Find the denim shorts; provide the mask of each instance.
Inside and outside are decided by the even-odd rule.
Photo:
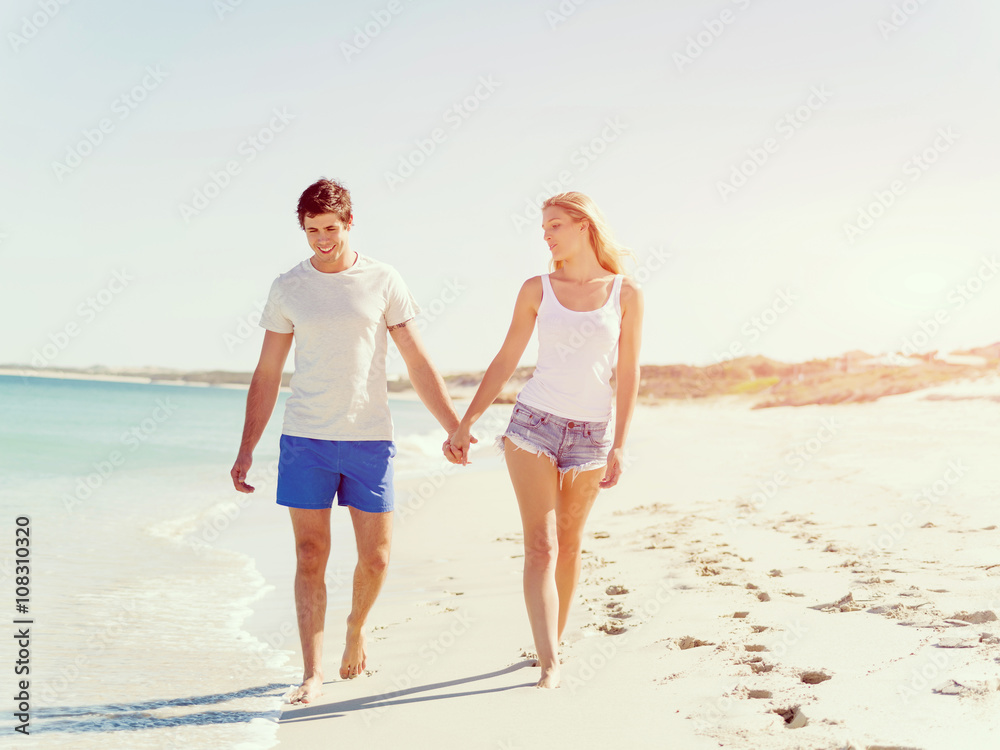
[[[380,513],[392,511],[394,506],[393,475],[392,459],[396,453],[394,442],[385,440],[363,441],[336,441],[301,437],[281,434],[276,498],[279,505],[302,509],[330,509],[336,496],[338,506],[349,506],[365,512]]]
[[[518,400],[515,404],[506,432],[498,438],[497,444],[502,450],[504,438],[508,439],[518,448],[547,456],[558,471],[560,488],[564,474],[568,471],[573,471],[573,478],[579,472],[605,467],[612,440],[608,434],[609,421],[586,421],[570,420],[524,404]]]

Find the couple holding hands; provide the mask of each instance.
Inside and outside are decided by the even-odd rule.
[[[255,448],[276,402],[283,367],[294,338],[296,344],[295,365],[280,443],[277,502],[289,507],[296,544],[295,598],[304,663],[303,683],[290,695],[290,703],[310,703],[321,694],[323,629],[326,605],[325,570],[330,548],[330,510],[334,500],[350,508],[359,553],[340,675],[347,680],[365,671],[364,623],[384,580],[389,556],[393,502],[392,458],[395,454],[385,380],[386,333],[392,336],[405,362],[414,390],[449,435],[442,448],[451,463],[468,464],[472,428],[512,376],[537,323],[539,348],[536,369],[517,397],[508,426],[499,439],[523,521],[525,603],[541,671],[538,687],[559,687],[558,648],[581,570],[581,544],[585,522],[600,490],[615,486],[623,470],[625,441],[638,394],[643,299],[640,289],[623,272],[623,259],[631,253],[616,243],[592,199],[572,191],[550,197],[542,205],[542,232],[551,254],[550,274],[528,278],[518,293],[509,330],[462,419],[456,414],[440,377],[428,358],[412,320],[418,309],[396,269],[350,250],[349,234],[353,221],[349,192],[337,183],[323,179],[308,188],[299,199],[298,216],[314,255],[274,281],[259,324],[266,329],[261,357],[250,386],[242,444],[230,475],[238,491],[253,492],[245,482]]]

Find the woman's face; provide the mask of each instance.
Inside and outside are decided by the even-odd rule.
[[[583,221],[575,222],[561,207],[551,206],[543,210],[542,221],[544,239],[550,250],[554,261],[564,261],[576,255],[586,246],[587,223]]]

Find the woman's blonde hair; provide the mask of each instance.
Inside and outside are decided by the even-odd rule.
[[[634,253],[614,240],[611,230],[603,215],[590,197],[579,192],[571,191],[551,196],[542,205],[542,210],[551,207],[558,207],[565,211],[575,223],[585,220],[589,222],[588,232],[590,243],[594,247],[599,264],[613,274],[625,274],[623,260],[626,256],[634,259]],[[562,265],[562,261],[551,260],[549,270],[556,270]]]

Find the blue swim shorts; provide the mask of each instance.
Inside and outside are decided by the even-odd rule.
[[[303,509],[330,509],[336,496],[338,506],[349,506],[368,513],[386,513],[394,509],[393,470],[392,458],[397,454],[393,441],[335,441],[301,437],[282,434],[279,442],[280,451],[276,497],[279,505]]]

